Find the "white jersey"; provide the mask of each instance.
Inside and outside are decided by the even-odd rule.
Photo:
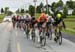
[[[48,22],[54,23],[54,19],[50,16],[48,18]]]

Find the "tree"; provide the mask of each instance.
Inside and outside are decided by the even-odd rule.
[[[1,9],[1,13],[4,13],[4,11],[2,7]]]
[[[28,13],[30,11],[27,10],[24,12]]]
[[[62,8],[63,6],[63,2],[64,1],[60,0],[57,2],[57,7],[61,6]]]
[[[15,11],[17,12],[15,13],[20,13],[19,9]]]
[[[25,12],[24,9],[21,9],[21,13],[24,13]]]
[[[9,7],[5,7],[5,14],[7,14],[9,9]]]
[[[36,11],[37,13],[41,13],[41,7],[39,6],[37,6]]]
[[[54,14],[55,14],[55,11],[57,7],[57,3],[53,2],[51,6],[52,6],[51,9]]]
[[[68,12],[68,7],[66,6],[64,6],[63,11],[63,17],[65,18],[67,16]]]
[[[29,14],[32,16],[34,16],[35,12],[35,7],[31,5],[29,7]]]
[[[72,15],[75,15],[75,7],[72,13]]]
[[[38,5],[36,9],[37,13],[41,13],[41,9],[43,8],[43,3],[41,2],[39,6]]]
[[[9,16],[13,14],[13,12],[12,11],[8,11],[7,14],[7,16]]]
[[[69,1],[67,1],[66,4],[69,8],[73,8],[73,1],[71,0]]]

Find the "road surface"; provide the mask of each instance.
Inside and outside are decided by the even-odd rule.
[[[0,24],[0,52],[75,52],[75,43],[72,42],[68,40],[63,38],[63,42],[61,46],[53,41],[54,40],[48,40],[47,38],[47,45],[45,47],[41,48],[40,47],[39,42],[38,44],[36,40],[36,43],[33,43],[32,40],[28,39],[26,39],[26,37],[23,31],[24,30],[16,29],[17,28],[13,29],[12,27],[12,23],[10,22],[11,23],[5,22],[4,22]]]

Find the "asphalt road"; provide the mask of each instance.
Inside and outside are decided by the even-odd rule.
[[[36,38],[36,43],[33,43],[32,40],[28,39],[26,39],[26,37],[23,31],[24,30],[16,29],[18,28],[13,29],[12,27],[12,23],[10,22],[11,23],[5,22],[4,22],[0,24],[0,52],[75,52],[75,43],[72,42],[68,40],[63,38],[63,42],[61,46],[57,43],[56,43],[52,40],[48,40],[47,38],[47,43],[45,47],[41,48],[40,47],[39,43],[37,43],[37,39]]]

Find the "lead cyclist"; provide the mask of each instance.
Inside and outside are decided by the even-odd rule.
[[[61,28],[61,30],[58,31],[61,31],[62,29],[63,26],[65,30],[66,26],[65,25],[63,18],[64,20],[62,13],[60,12],[56,14],[56,17],[54,17],[54,21],[53,25],[54,27],[54,31],[57,32],[57,29]],[[54,38],[54,41],[58,42],[56,41],[59,39],[58,34],[57,36],[55,32],[55,36],[57,37]]]

